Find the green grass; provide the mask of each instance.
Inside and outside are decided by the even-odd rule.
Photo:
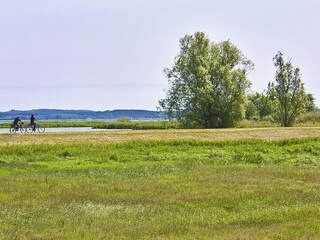
[[[175,129],[179,128],[177,121],[132,121],[120,119],[116,121],[71,121],[73,122],[66,121],[41,121],[41,124],[48,128],[67,127],[89,127],[101,129],[131,129],[135,130],[152,129],[170,129],[175,128]],[[9,128],[12,123],[0,123],[0,128]]]
[[[320,234],[318,220],[320,216],[320,138],[306,138],[271,141],[260,140],[214,141],[186,140],[138,140],[106,144],[79,143],[71,144],[39,144],[0,146],[0,239],[316,239]]]

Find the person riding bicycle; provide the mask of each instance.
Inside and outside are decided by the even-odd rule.
[[[13,124],[13,126],[17,131],[19,128],[19,127],[18,123],[23,124],[23,123],[20,118],[20,116],[17,116],[14,120],[12,126]]]
[[[30,122],[31,127],[32,125],[33,131],[35,131],[36,125],[35,120],[36,122],[36,119],[33,113],[32,115],[31,113]]]

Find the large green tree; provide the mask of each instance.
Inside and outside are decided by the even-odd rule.
[[[293,126],[294,123],[297,116],[301,114],[306,109],[307,99],[307,95],[305,91],[304,85],[301,79],[300,68],[293,68],[290,58],[286,63],[281,52],[279,52],[273,59],[276,70],[275,82],[269,83],[268,88],[268,92],[270,97],[274,103],[274,110],[275,118],[282,126],[287,127]]]
[[[247,78],[247,74],[253,67],[252,62],[245,57],[238,48],[229,41],[224,41],[220,43],[212,43],[203,32],[197,32],[193,35],[187,35],[180,39],[180,52],[175,59],[174,65],[170,68],[164,69],[169,83],[169,88],[166,92],[166,98],[159,101],[160,105],[165,111],[169,117],[176,117],[185,127],[196,128],[231,127],[237,122],[243,118],[244,114],[245,94],[251,83]]]

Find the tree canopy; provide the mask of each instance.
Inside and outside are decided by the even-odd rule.
[[[244,117],[244,110],[246,90],[250,87],[251,84],[247,77],[248,72],[253,69],[253,63],[244,56],[239,49],[228,40],[220,43],[210,42],[209,38],[202,32],[197,32],[193,35],[187,35],[180,39],[180,51],[176,58],[172,67],[164,70],[169,83],[169,88],[166,92],[166,98],[159,101],[161,108],[164,109],[169,117],[175,117],[186,127],[200,128],[227,127],[232,127]]]

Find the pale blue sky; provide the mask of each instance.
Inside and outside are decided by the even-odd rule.
[[[229,39],[250,59],[255,63],[255,69],[248,77],[253,83],[252,90],[263,91],[267,86],[268,82],[274,79],[275,70],[271,59],[279,50],[292,59],[293,65],[301,68],[302,78],[308,91],[317,98],[316,104],[320,106],[320,83],[318,75],[320,50],[320,0],[226,0],[220,1],[199,0],[195,1],[187,0],[86,0],[0,0],[0,111],[15,109],[26,110],[40,108],[107,110],[116,109],[142,109],[155,110],[159,99],[165,97],[163,90],[168,87],[163,69],[172,65],[174,58],[179,53],[179,39],[186,34],[192,34],[196,31],[204,31],[212,41],[217,42]]]

